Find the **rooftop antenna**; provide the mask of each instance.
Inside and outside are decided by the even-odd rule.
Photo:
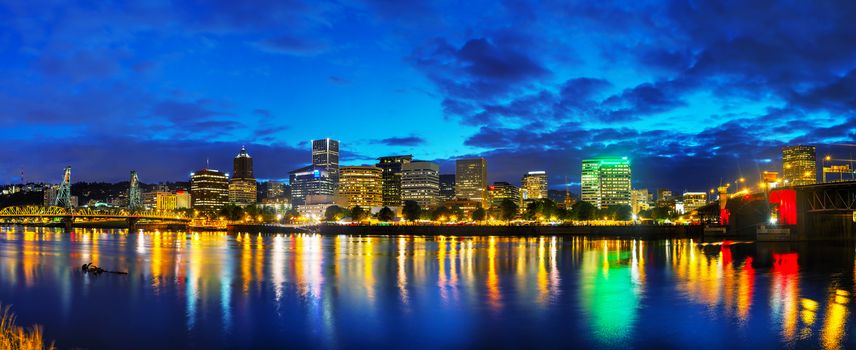
[[[205,169],[208,170],[210,166],[209,162],[209,158],[207,156],[206,158],[206,165]]]

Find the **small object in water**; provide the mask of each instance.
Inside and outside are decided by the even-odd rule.
[[[82,265],[82,271],[86,273],[92,273],[97,275],[105,272],[117,274],[128,274],[127,272],[113,271],[111,271],[105,270],[99,267],[94,265],[90,262],[90,263]]]

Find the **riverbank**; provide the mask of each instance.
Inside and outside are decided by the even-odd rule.
[[[638,239],[663,239],[700,237],[704,229],[700,226],[631,225],[617,226],[573,226],[569,225],[547,226],[542,225],[520,226],[482,226],[422,225],[390,225],[386,226],[372,225],[320,225],[316,228],[318,233],[326,235],[355,234],[387,235],[394,236],[413,235],[480,236],[581,236]]]

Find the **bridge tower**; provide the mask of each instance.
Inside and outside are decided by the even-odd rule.
[[[140,191],[138,177],[136,171],[130,171],[130,185],[128,197],[129,199],[129,209],[132,211],[143,210],[143,203],[142,196]]]
[[[56,198],[53,205],[68,209],[72,208],[70,188],[71,167],[67,166],[64,170],[64,174],[63,179],[58,189]]]

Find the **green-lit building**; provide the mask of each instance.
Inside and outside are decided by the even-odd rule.
[[[596,158],[582,160],[581,193],[581,200],[588,202],[599,208],[617,205],[631,205],[631,170],[630,161],[625,157],[598,157]]]

